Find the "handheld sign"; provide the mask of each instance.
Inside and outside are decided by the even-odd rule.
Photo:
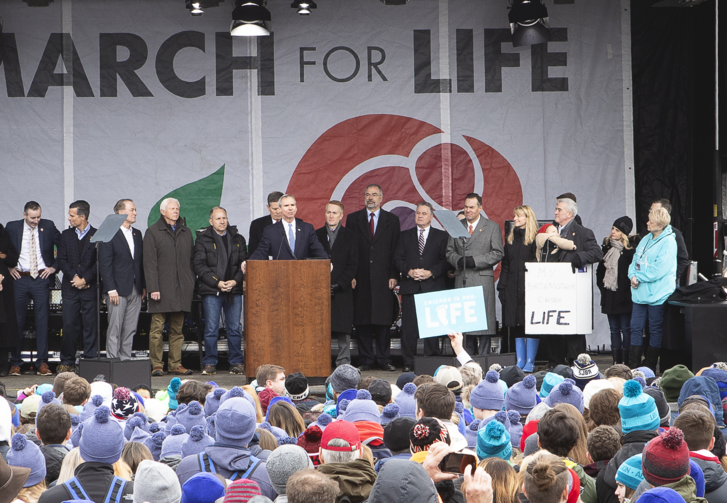
[[[574,271],[570,263],[526,263],[525,286],[525,334],[541,334],[569,335],[578,334],[591,334],[593,329],[592,264]]]
[[[473,287],[418,294],[414,296],[420,338],[426,338],[446,335],[451,332],[469,332],[487,330],[487,319],[483,289],[481,286]]]

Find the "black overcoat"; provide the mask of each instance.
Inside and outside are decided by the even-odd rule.
[[[351,283],[356,273],[358,265],[358,246],[356,233],[343,226],[339,228],[333,247],[330,248],[326,226],[316,229],[316,235],[331,261],[333,268],[331,272],[331,285],[338,284],[342,290],[333,295],[331,301],[331,331],[351,334],[353,322],[353,291]]]
[[[513,243],[511,244],[506,241],[504,245],[504,257],[501,263],[500,275],[497,287],[498,295],[502,305],[502,322],[504,327],[525,326],[525,262],[536,262],[536,244],[535,239],[529,246],[524,243],[524,229],[515,228],[513,236]]]
[[[630,249],[624,248],[620,253],[618,264],[618,280],[617,291],[613,291],[605,288],[603,283],[606,270],[603,259],[600,261],[596,273],[597,285],[601,293],[601,310],[603,314],[611,315],[631,313],[633,305],[631,294],[631,287],[628,272],[629,267],[632,262],[635,252],[635,247]],[[610,239],[607,237],[602,247],[602,252],[604,257],[611,248]]]

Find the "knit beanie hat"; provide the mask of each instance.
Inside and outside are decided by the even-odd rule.
[[[539,419],[528,421],[523,427],[522,438],[521,436],[519,447],[521,451],[526,457],[525,450],[526,442],[528,438],[534,435],[537,437],[537,431],[538,427]]]
[[[204,408],[205,416],[210,416],[216,412],[220,405],[220,401],[221,397],[225,394],[227,390],[223,388],[216,388],[206,395],[205,403]]]
[[[525,377],[523,370],[518,367],[514,365],[509,367],[504,368],[500,373],[500,378],[507,385],[508,389],[518,382],[521,382]]]
[[[163,443],[167,435],[163,430],[161,430],[154,433],[143,441],[144,445],[149,449],[152,455],[154,460],[157,461],[160,459],[161,451]]]
[[[227,487],[227,491],[224,497],[223,503],[245,503],[252,502],[253,499],[262,497],[260,488],[257,483],[249,479],[241,479],[235,481]]]
[[[360,381],[360,372],[354,367],[348,364],[344,364],[337,367],[331,375],[331,382],[334,392],[341,393],[349,389],[356,389]]]
[[[151,433],[139,427],[134,427],[132,432],[128,440],[130,442],[144,443],[147,438],[151,436]],[[131,420],[127,421],[127,425],[128,424]]]
[[[540,397],[544,399],[548,396],[553,388],[559,384],[564,381],[564,377],[558,374],[552,372],[548,372],[543,378],[543,382],[540,389]]]
[[[323,431],[316,425],[310,425],[298,439],[296,444],[305,450],[316,466],[318,465],[318,455]]]
[[[148,502],[161,503],[179,503],[182,497],[182,493],[179,481],[173,469],[164,464],[149,460],[143,460],[138,466],[134,480],[133,503],[140,503]]]
[[[644,394],[641,386],[636,380],[628,380],[624,386],[623,395],[618,404],[622,426],[622,432],[625,434],[635,431],[654,431],[659,427],[660,423],[659,413],[654,400],[651,396]]]
[[[268,404],[267,410],[265,413],[265,421],[267,421],[271,410],[273,406],[277,403],[281,402],[285,402],[295,408],[295,404],[291,400],[291,399],[286,396],[276,396],[271,399]],[[255,408],[254,404],[252,408]]]
[[[664,392],[667,402],[672,403],[677,403],[682,388],[685,382],[695,376],[685,365],[677,365],[663,372],[660,382],[660,387]]]
[[[383,440],[385,445],[391,452],[402,451],[409,449],[409,433],[416,423],[416,422],[413,418],[401,416],[391,421],[384,426]]]
[[[160,458],[163,458],[176,455],[182,456],[182,444],[189,436],[186,432],[184,426],[180,424],[175,424],[172,428],[169,436],[164,439],[161,450]]]
[[[204,472],[196,474],[187,480],[181,487],[182,494],[181,503],[213,503],[216,499],[225,497],[225,484],[223,480],[219,475],[207,472]]]
[[[377,423],[380,421],[380,413],[377,404],[371,399],[371,395],[368,390],[362,389],[358,391],[355,399],[351,401],[346,409],[343,419],[350,422],[363,421],[371,421]]]
[[[633,222],[631,218],[627,216],[622,216],[614,221],[613,226],[620,230],[624,235],[628,236],[633,228]]]
[[[451,445],[450,435],[445,425],[439,419],[435,418],[423,417],[414,425],[409,433],[410,448],[411,454],[424,451],[428,451],[433,444],[437,442],[442,442]]]
[[[614,479],[619,483],[620,483],[629,488],[636,490],[639,485],[644,479],[642,468],[642,454],[638,454],[629,458],[621,464]]]
[[[508,411],[507,413],[510,420],[510,427],[507,432],[510,434],[512,446],[517,448],[519,445],[523,430],[523,425],[520,421],[521,415],[516,411]]]
[[[614,385],[609,381],[605,379],[598,379],[596,380],[592,380],[587,383],[583,390],[584,408],[589,408],[591,398],[597,393],[605,389],[615,389]]]
[[[306,451],[302,448],[296,445],[283,445],[274,450],[269,456],[266,462],[266,470],[271,483],[273,487],[278,494],[286,494],[286,485],[288,480],[291,475],[300,470],[313,467],[312,463]]]
[[[397,378],[396,385],[399,389],[403,389],[404,386],[409,383],[416,379],[417,375],[412,372],[404,372]]]
[[[690,473],[689,450],[680,429],[673,427],[649,441],[643,448],[642,469],[645,480],[653,486],[660,486],[676,482]]]
[[[392,387],[387,381],[380,379],[375,379],[368,385],[368,390],[371,395],[373,400],[379,405],[385,406],[391,402],[392,394]]]
[[[256,425],[256,411],[248,401],[243,398],[231,398],[223,403],[216,413],[214,422],[217,442],[244,447],[248,445],[253,436]]]
[[[534,408],[537,403],[535,384],[536,380],[534,376],[528,375],[524,380],[513,385],[508,391],[505,397],[505,409],[509,411],[516,411],[522,415],[526,415]]]
[[[400,417],[400,407],[395,403],[391,403],[384,406],[380,416],[380,421],[379,421],[382,426],[387,424],[396,418]]]
[[[485,377],[472,391],[470,395],[470,404],[475,408],[482,410],[494,410],[498,411],[502,409],[505,401],[505,394],[499,383],[499,374],[495,371],[491,370],[486,373]]]
[[[586,352],[578,356],[571,369],[576,385],[582,390],[585,388],[586,384],[592,380],[599,379],[599,372],[598,367],[596,364]]]
[[[37,423],[37,418],[41,411],[43,407],[52,403],[62,406],[64,405],[60,401],[56,399],[55,393],[52,391],[46,391],[41,395],[41,399],[38,406],[36,417],[36,425]]]
[[[190,455],[195,455],[204,451],[206,447],[214,443],[214,439],[211,437],[205,434],[205,426],[195,425],[191,429],[187,438],[183,441],[181,451],[182,459]]]
[[[231,398],[244,398],[251,404],[254,409],[257,409],[257,405],[254,399],[251,394],[246,391],[241,387],[235,386],[229,390],[224,393],[220,399],[219,405],[221,405],[227,400]]]
[[[477,444],[477,436],[482,420],[478,419],[474,419],[466,428],[465,436],[467,443],[467,447],[471,449],[475,449]]]
[[[184,426],[186,432],[189,433],[194,426],[206,426],[206,418],[201,404],[197,400],[191,401],[185,409],[178,412],[175,416],[178,423]]]
[[[121,456],[124,445],[124,435],[122,426],[115,421],[110,421],[110,411],[107,406],[103,405],[94,410],[94,416],[83,423],[82,431],[79,443],[80,453],[83,460],[87,462],[96,462],[110,464],[115,463]]]
[[[581,390],[577,387],[572,379],[566,378],[563,382],[559,384],[551,390],[551,392],[545,400],[545,402],[548,406],[553,407],[560,403],[568,403],[574,406],[582,413],[584,408],[583,403],[583,395]]]
[[[281,441],[288,437],[287,432],[283,429],[278,427],[272,426],[269,422],[265,421],[257,426],[259,427],[257,428],[267,431],[272,434],[275,438],[279,445],[281,445]]]
[[[263,414],[266,414],[271,400],[276,397],[278,397],[278,394],[270,388],[266,388],[257,395],[260,401]]]
[[[124,424],[124,435],[126,440],[130,440],[134,432],[135,428],[139,428],[144,431],[149,432],[149,424],[146,415],[140,412],[137,412],[127,420]]]
[[[666,400],[663,390],[653,387],[648,387],[643,390],[645,394],[650,396],[654,399],[657,410],[660,417],[660,426],[665,427],[669,427],[671,416],[671,410]]]
[[[400,416],[416,419],[416,400],[414,396],[418,387],[412,383],[407,383],[400,393],[393,399],[399,406],[400,410],[399,412]]]
[[[638,503],[684,503],[684,498],[678,493],[671,488],[663,487],[655,487],[643,493],[639,498]]]
[[[125,421],[139,410],[139,404],[136,398],[128,388],[120,387],[114,391],[114,396],[111,402],[111,413],[114,418],[120,421]]]
[[[167,388],[168,402],[168,408],[171,410],[176,410],[178,406],[177,397],[177,393],[181,385],[181,379],[175,376],[170,382]]]
[[[506,430],[509,430],[511,426],[510,419],[507,411],[499,411],[494,415],[487,418],[481,421],[479,429],[484,429],[488,423],[492,421],[496,421],[500,422],[504,426]],[[519,421],[519,414],[518,419]]]
[[[643,367],[639,367],[635,370],[642,372],[644,375],[645,379],[652,379],[656,377],[654,371],[648,367],[642,366]]]
[[[540,419],[552,408],[544,401],[534,407],[531,411],[526,418],[525,422],[526,426],[530,421],[536,421]]]
[[[40,483],[46,478],[46,462],[43,454],[37,445],[26,438],[24,434],[20,433],[16,433],[12,438],[11,447],[7,454],[7,461],[9,465],[25,468],[29,468],[31,472],[26,481],[23,487],[30,487]]]
[[[477,435],[477,440],[476,451],[479,459],[497,457],[506,460],[510,459],[512,452],[511,438],[504,425],[498,421],[490,421],[485,428],[480,428]]]
[[[288,396],[294,401],[301,401],[307,399],[310,391],[307,378],[300,372],[296,372],[287,376],[285,380],[285,389]]]
[[[94,381],[90,383],[91,391],[91,396],[97,395],[101,395],[102,399],[102,405],[107,405],[105,406],[110,407],[113,396],[113,387],[108,383],[104,381]]]
[[[316,420],[310,425],[315,425],[319,427],[323,432],[327,426],[333,421],[333,418],[328,414],[324,412],[320,414]]]

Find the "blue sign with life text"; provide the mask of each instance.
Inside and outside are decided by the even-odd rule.
[[[458,289],[418,294],[414,295],[420,339],[445,335],[451,332],[470,332],[484,330],[488,328],[483,287],[469,287]]]

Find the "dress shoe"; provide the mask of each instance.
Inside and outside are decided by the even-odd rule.
[[[393,365],[389,364],[384,364],[379,368],[384,371],[395,372],[396,370],[396,369]]]
[[[361,372],[369,371],[373,369],[374,368],[370,365],[366,364],[359,366],[358,369]]]
[[[403,366],[402,372],[405,373],[409,372],[413,372],[413,367],[411,366],[405,366],[404,368]]]
[[[169,368],[168,373],[174,375],[190,375],[194,372],[193,371],[189,369],[187,369],[180,365],[180,366],[174,369],[170,369]]]
[[[21,375],[21,371],[20,367],[16,366],[11,366],[9,371],[9,375],[12,376],[19,376]]]
[[[154,377],[160,377],[164,375],[163,368],[164,367],[155,367],[153,370],[151,375]]]
[[[42,362],[44,363],[41,363],[37,372],[37,376],[38,375],[44,376],[53,375],[53,373],[50,369],[46,362]]]

